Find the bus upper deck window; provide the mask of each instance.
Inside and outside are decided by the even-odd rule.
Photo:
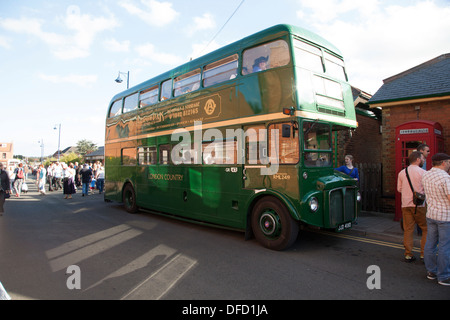
[[[161,95],[160,100],[162,101],[171,98],[172,86],[172,79],[170,79],[162,83],[161,88]]]
[[[136,93],[126,97],[124,101],[123,113],[129,112],[138,108],[138,93]]]
[[[200,69],[195,70],[177,77],[174,81],[174,96],[176,97],[182,94],[183,94],[198,90],[200,87]]]
[[[109,116],[107,117],[111,118],[120,115],[122,112],[122,99],[115,101],[112,105],[110,109]]]
[[[243,59],[242,73],[243,75],[266,70],[286,65],[290,62],[290,58],[288,44],[283,40],[278,40],[269,43],[245,50],[244,52]]]
[[[226,81],[230,80],[235,78],[237,74],[238,62],[238,54],[233,55],[205,66],[203,76],[203,86],[206,87]]]
[[[158,87],[155,87],[141,92],[140,97],[140,108],[141,108],[152,105],[158,102],[158,95],[159,91]]]

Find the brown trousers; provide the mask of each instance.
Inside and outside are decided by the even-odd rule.
[[[415,224],[417,224],[422,230],[421,247],[420,256],[423,257],[425,243],[426,243],[427,232],[426,213],[426,207],[402,207],[402,208],[404,235],[403,243],[405,248],[405,256],[413,256],[412,252],[414,239],[413,239]]]

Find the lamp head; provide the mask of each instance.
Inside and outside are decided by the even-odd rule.
[[[120,73],[117,78],[116,77],[115,82],[120,83],[124,82],[123,81],[120,77]]]

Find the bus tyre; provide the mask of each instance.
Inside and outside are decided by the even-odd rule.
[[[124,206],[126,211],[130,213],[135,213],[139,210],[138,209],[136,202],[136,198],[134,188],[129,184],[127,184],[124,189],[123,194],[123,200]]]
[[[253,232],[257,241],[265,247],[274,250],[284,250],[293,244],[297,238],[298,232],[298,224],[291,216],[285,205],[279,200],[273,197],[266,197],[257,202],[252,211],[252,218],[251,220]]]

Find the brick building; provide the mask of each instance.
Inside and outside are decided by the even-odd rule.
[[[423,120],[439,123],[442,127],[443,144],[440,149],[445,152],[450,152],[450,52],[384,80],[382,85],[369,101],[371,108],[382,108],[382,140],[381,147],[383,174],[383,180],[382,184],[383,192],[384,211],[395,212],[395,204],[397,173],[395,168],[397,159],[396,140],[400,139],[396,134],[396,128],[400,125],[419,120]],[[424,142],[430,142],[418,139],[417,143]],[[414,146],[409,146],[409,153]]]
[[[13,143],[6,143],[0,142],[0,162],[4,164],[4,168],[7,169],[7,166],[8,160],[13,159]]]
[[[354,156],[354,161],[356,164],[367,163],[381,163],[381,109],[370,109],[368,102],[371,95],[352,86],[352,90],[356,115],[358,126],[355,130],[341,131],[338,137],[336,152],[335,166],[340,166],[344,164],[344,159],[345,155],[350,154]]]

